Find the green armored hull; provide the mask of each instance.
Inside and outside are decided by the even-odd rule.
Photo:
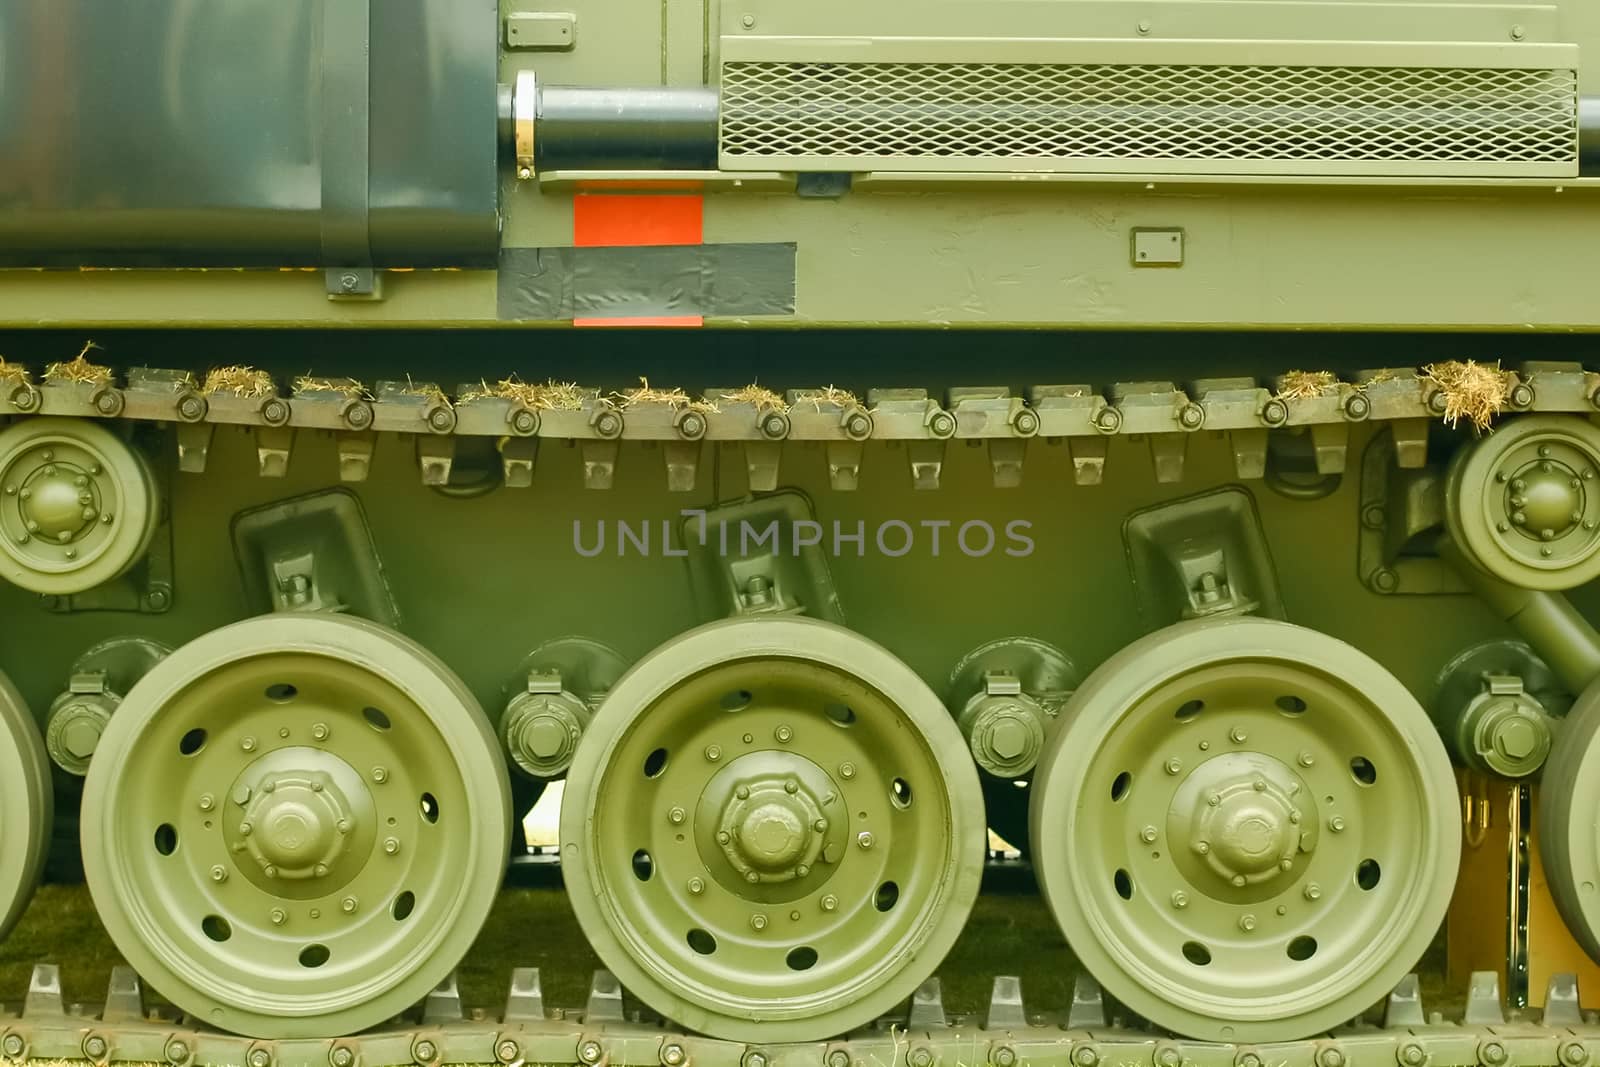
[[[1600,1045],[1573,972],[1600,964],[1599,696],[1600,382],[1591,353],[1595,112],[1588,49],[1600,20],[1580,4],[1054,2],[566,5],[329,0],[108,14],[90,4],[0,3],[0,312],[6,361],[0,362],[0,926],[17,924],[44,867],[81,874],[120,957],[103,1004],[70,1004],[48,964],[0,1030],[6,1057],[216,1064],[512,1062],[827,1067],[957,1064],[1585,1065]],[[530,807],[562,782],[557,855],[576,930],[602,963],[585,1004],[546,1008],[538,971],[515,969],[506,1005],[461,1004],[451,976],[480,937],[556,941],[556,932],[486,926]],[[985,1011],[945,1010],[938,971],[968,926],[994,840],[1019,853],[1075,961],[1070,1003],[1041,1004],[1000,972]],[[1452,1018],[1426,1015],[1413,971],[1445,926]],[[146,1012],[144,982],[174,1009]]]

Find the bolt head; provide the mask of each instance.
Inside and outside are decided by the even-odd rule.
[[[436,1058],[438,1053],[435,1045],[431,1040],[424,1039],[417,1041],[413,1049],[414,1059],[420,1063],[430,1063]]]
[[[662,1047],[660,1059],[662,1063],[668,1067],[679,1067],[686,1062],[687,1056],[683,1046],[674,1042],[669,1042]]]
[[[758,932],[764,930],[768,924],[768,919],[766,915],[761,913],[756,913],[750,917],[749,923],[752,929]]]
[[[213,881],[220,883],[226,881],[228,877],[226,869],[220,865],[213,865],[210,870],[210,876]]]
[[[836,910],[838,903],[838,898],[832,894],[828,894],[821,898],[820,905],[823,911],[830,912]]]
[[[874,843],[874,839],[873,834],[869,831],[862,831],[857,836],[857,842],[860,848],[864,850],[872,848]]]
[[[758,1051],[749,1051],[744,1057],[742,1063],[742,1067],[767,1067],[768,1063],[767,1057],[762,1053]]]
[[[1184,891],[1178,890],[1171,893],[1171,903],[1174,908],[1181,909],[1187,907],[1189,900],[1188,896]]]
[[[1346,823],[1343,817],[1335,815],[1331,817],[1328,824],[1331,831],[1336,833],[1341,832],[1345,829]]]
[[[247,1058],[249,1067],[270,1067],[272,1060],[270,1053],[263,1049],[255,1049],[250,1052]]]
[[[100,1059],[108,1053],[108,1045],[104,1038],[94,1034],[85,1039],[83,1046],[85,1053],[92,1059]]]
[[[497,1057],[503,1062],[510,1063],[520,1058],[522,1052],[521,1047],[516,1040],[507,1038],[498,1042],[496,1049]],[[335,1067],[345,1067],[345,1065],[335,1065]]]
[[[909,1067],[932,1067],[934,1060],[932,1052],[928,1048],[919,1047],[912,1050],[908,1056]]]
[[[383,846],[385,852],[390,855],[396,855],[400,850],[400,843],[398,839],[394,837],[389,837],[385,839]]]
[[[686,819],[686,811],[681,807],[675,806],[669,810],[668,816],[669,822],[675,825],[683,823]]]
[[[1308,884],[1304,887],[1303,896],[1310,901],[1315,901],[1321,897],[1322,891],[1319,884],[1313,882]]]
[[[1151,825],[1147,825],[1140,831],[1140,839],[1146,843],[1151,843],[1155,842],[1158,836],[1158,832],[1155,826]]]
[[[1096,1067],[1100,1060],[1099,1054],[1092,1046],[1082,1045],[1072,1052],[1072,1061],[1075,1067]]]
[[[592,1064],[598,1062],[602,1055],[602,1049],[598,1042],[591,1039],[580,1043],[578,1051],[579,1058],[584,1062]]]
[[[845,779],[852,779],[856,773],[856,769],[853,763],[847,761],[841,764],[839,770],[840,776]]]
[[[0,1042],[0,1050],[10,1057],[17,1058],[22,1056],[25,1050],[25,1043],[21,1036],[15,1033],[6,1035]]]
[[[1238,924],[1241,931],[1250,932],[1254,930],[1257,925],[1257,921],[1254,915],[1247,914],[1240,917]]]
[[[1167,774],[1172,775],[1176,775],[1180,773],[1182,768],[1181,760],[1176,757],[1172,757],[1165,761],[1164,768]]]
[[[282,925],[286,922],[287,916],[286,912],[280,908],[273,908],[270,913],[269,918],[273,925]]]
[[[775,737],[778,742],[783,743],[787,743],[792,740],[793,734],[792,728],[786,725],[781,725],[775,729]]]
[[[329,1057],[331,1067],[352,1067],[355,1057],[351,1049],[344,1046],[339,1046],[331,1050]]]
[[[849,1053],[843,1049],[833,1049],[828,1054],[826,1060],[827,1067],[850,1067],[851,1063],[851,1058]]]

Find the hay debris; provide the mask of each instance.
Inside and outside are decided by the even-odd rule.
[[[705,413],[718,413],[718,407],[712,402],[692,399],[682,388],[663,390],[651,387],[647,379],[641,376],[639,387],[623,392],[613,393],[609,399],[617,408],[624,410],[643,403],[664,403],[676,410],[687,410]]]
[[[1335,393],[1338,389],[1338,378],[1330,371],[1320,371],[1312,372],[1296,370],[1288,372],[1281,377],[1276,397],[1288,401],[1296,401]]]
[[[339,394],[349,399],[372,400],[372,395],[362,383],[352,378],[327,378],[304,375],[294,380],[293,387],[295,394],[322,392]]]
[[[452,404],[449,398],[441,388],[432,383],[415,383],[408,374],[404,386],[394,390],[399,395],[423,399],[431,407],[451,408]]]
[[[89,362],[87,356],[90,351],[99,349],[98,345],[92,341],[88,341],[72,361],[51,363],[46,368],[44,378],[49,382],[85,383],[97,386],[109,383],[113,376],[111,368]]]
[[[749,404],[759,411],[770,409],[786,413],[789,406],[779,394],[771,390],[753,383],[737,390],[719,394],[719,399],[731,403]]]
[[[1443,394],[1445,403],[1442,420],[1453,429],[1463,419],[1468,420],[1477,433],[1488,429],[1495,416],[1503,410],[1516,383],[1516,374],[1501,369],[1497,361],[1493,366],[1467,361],[1448,361],[1426,365],[1418,376],[1422,381],[1435,387]]]
[[[830,384],[822,389],[799,391],[797,403],[810,403],[816,410],[820,410],[823,403],[831,403],[843,409],[855,408],[864,406],[856,396],[847,390],[838,388]]]
[[[202,386],[201,392],[207,396],[225,393],[244,399],[261,399],[276,395],[277,389],[270,375],[265,371],[242,365],[231,365],[209,370]]]
[[[15,385],[27,384],[31,382],[31,375],[27,368],[20,364],[7,361],[4,357],[0,357],[0,383]]]
[[[495,398],[512,400],[531,410],[573,411],[582,409],[583,391],[575,382],[558,382],[550,380],[542,384],[523,382],[513,374],[491,385],[482,380],[476,388],[468,388],[458,398],[458,402],[464,403],[486,398]]]

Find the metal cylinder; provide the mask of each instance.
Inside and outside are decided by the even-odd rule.
[[[675,170],[712,168],[716,166],[719,104],[718,90],[707,87],[672,88],[662,87],[629,88],[544,85],[524,74],[515,89],[511,125],[515,134],[519,168],[527,169],[528,151],[531,147],[532,170]]]
[[[1600,174],[1600,96],[1589,96],[1580,98],[1579,107],[1579,151],[1580,173],[1586,176]]]

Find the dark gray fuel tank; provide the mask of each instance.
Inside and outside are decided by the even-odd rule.
[[[468,266],[492,264],[498,243],[497,110],[497,5],[492,0],[143,0],[0,0],[0,266]]]

